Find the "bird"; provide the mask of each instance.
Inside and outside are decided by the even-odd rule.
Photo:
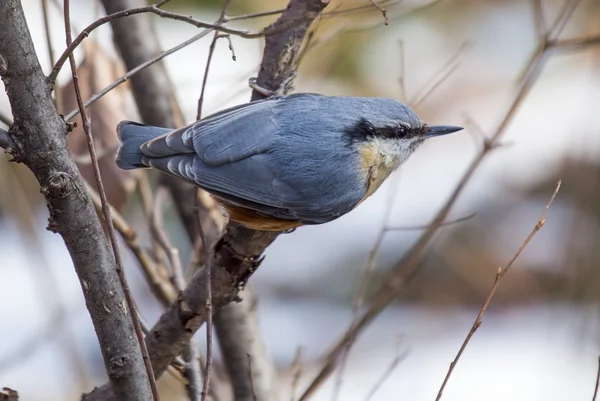
[[[303,226],[328,223],[350,212],[375,192],[392,172],[402,165],[425,140],[463,130],[457,126],[431,126],[424,123],[408,105],[390,98],[372,97],[329,96],[311,93],[295,93],[258,100],[232,107],[180,128],[174,129],[146,125],[131,121],[120,121],[116,131],[121,142],[115,162],[122,169],[152,168],[179,178],[208,192],[220,203],[231,220],[255,230],[285,232]]]

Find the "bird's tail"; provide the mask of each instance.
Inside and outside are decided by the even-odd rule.
[[[143,144],[172,130],[169,129],[145,125],[129,121],[122,121],[117,127],[117,134],[122,143],[117,152],[116,159],[117,165],[122,169],[126,170],[149,167],[143,163],[144,155],[140,149]]]

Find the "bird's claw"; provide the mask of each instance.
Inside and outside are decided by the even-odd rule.
[[[249,87],[266,97],[276,97],[283,96],[295,89],[293,84],[297,74],[293,70],[288,77],[284,79],[280,86],[275,90],[271,90],[258,85],[256,77],[251,77],[248,81]]]

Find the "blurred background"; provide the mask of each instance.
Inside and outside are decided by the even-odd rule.
[[[365,400],[400,351],[404,358],[370,399],[434,400],[446,373],[485,300],[499,266],[504,266],[531,231],[560,178],[563,184],[544,226],[508,273],[446,387],[443,401],[592,399],[600,350],[598,325],[600,285],[598,234],[600,227],[600,49],[600,45],[551,50],[533,86],[502,136],[502,145],[487,156],[453,208],[449,219],[472,218],[440,229],[420,271],[398,298],[363,334],[352,349],[341,382],[338,400]],[[375,269],[367,293],[371,293],[414,241],[455,188],[462,175],[505,116],[540,42],[532,0],[383,1],[390,17],[389,26],[368,0],[333,1],[318,24],[299,68],[295,91],[339,95],[384,96],[410,102],[428,124],[464,125],[467,130],[427,142],[375,195],[349,214],[327,225],[301,228],[276,240],[250,284],[258,297],[257,309],[264,343],[277,368],[280,399],[291,399],[292,363],[299,346],[303,349],[303,371],[299,386],[302,390],[319,368],[318,358],[335,342],[352,321],[353,298],[380,231],[387,230],[375,258]],[[1,153],[0,164],[0,384],[19,390],[22,400],[71,400],[107,380],[97,341],[70,258],[60,237],[45,230],[48,213],[31,172]],[[264,41],[230,37],[237,57],[234,62],[226,41],[218,42],[209,76],[204,109],[204,115],[250,100],[247,78],[256,76]],[[194,121],[211,35],[165,59],[187,122]],[[94,32],[76,55],[94,82],[87,97],[122,74],[108,25]],[[142,245],[149,246],[147,222],[134,189],[136,177],[113,171],[108,157],[104,169],[112,176],[113,202],[138,232]],[[92,111],[92,117],[108,126],[104,145],[108,153],[116,138],[110,136],[118,120],[138,118],[129,88],[123,85]],[[575,5],[560,38],[579,38],[600,36],[600,1],[567,1]],[[146,322],[154,323],[162,308],[152,295],[132,254],[123,246],[128,278]],[[43,71],[51,71],[41,5],[39,0],[22,0]],[[162,48],[171,48],[198,33],[195,27],[176,21],[152,17]],[[210,22],[218,19],[221,1],[173,0],[167,9]],[[73,29],[78,32],[102,14],[102,7],[90,0],[72,2]],[[166,228],[187,264],[192,249],[171,206],[164,217]],[[49,1],[51,43],[56,58],[66,47],[61,8]],[[230,16],[285,7],[286,1],[258,0],[247,2],[232,0]],[[565,0],[541,1],[546,27],[566,12]],[[72,108],[68,66],[58,76],[65,115]],[[159,383],[166,400],[184,395],[179,384],[167,375]],[[276,17],[234,22],[234,27],[260,30]],[[313,399],[332,400],[338,378],[334,375]],[[85,155],[80,136],[69,143],[75,155]],[[0,93],[0,113],[10,115],[8,100]],[[195,339],[203,345],[204,332]]]

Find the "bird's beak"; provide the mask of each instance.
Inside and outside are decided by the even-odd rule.
[[[429,138],[448,134],[459,131],[463,129],[463,127],[453,126],[427,126],[424,135],[425,138]]]

